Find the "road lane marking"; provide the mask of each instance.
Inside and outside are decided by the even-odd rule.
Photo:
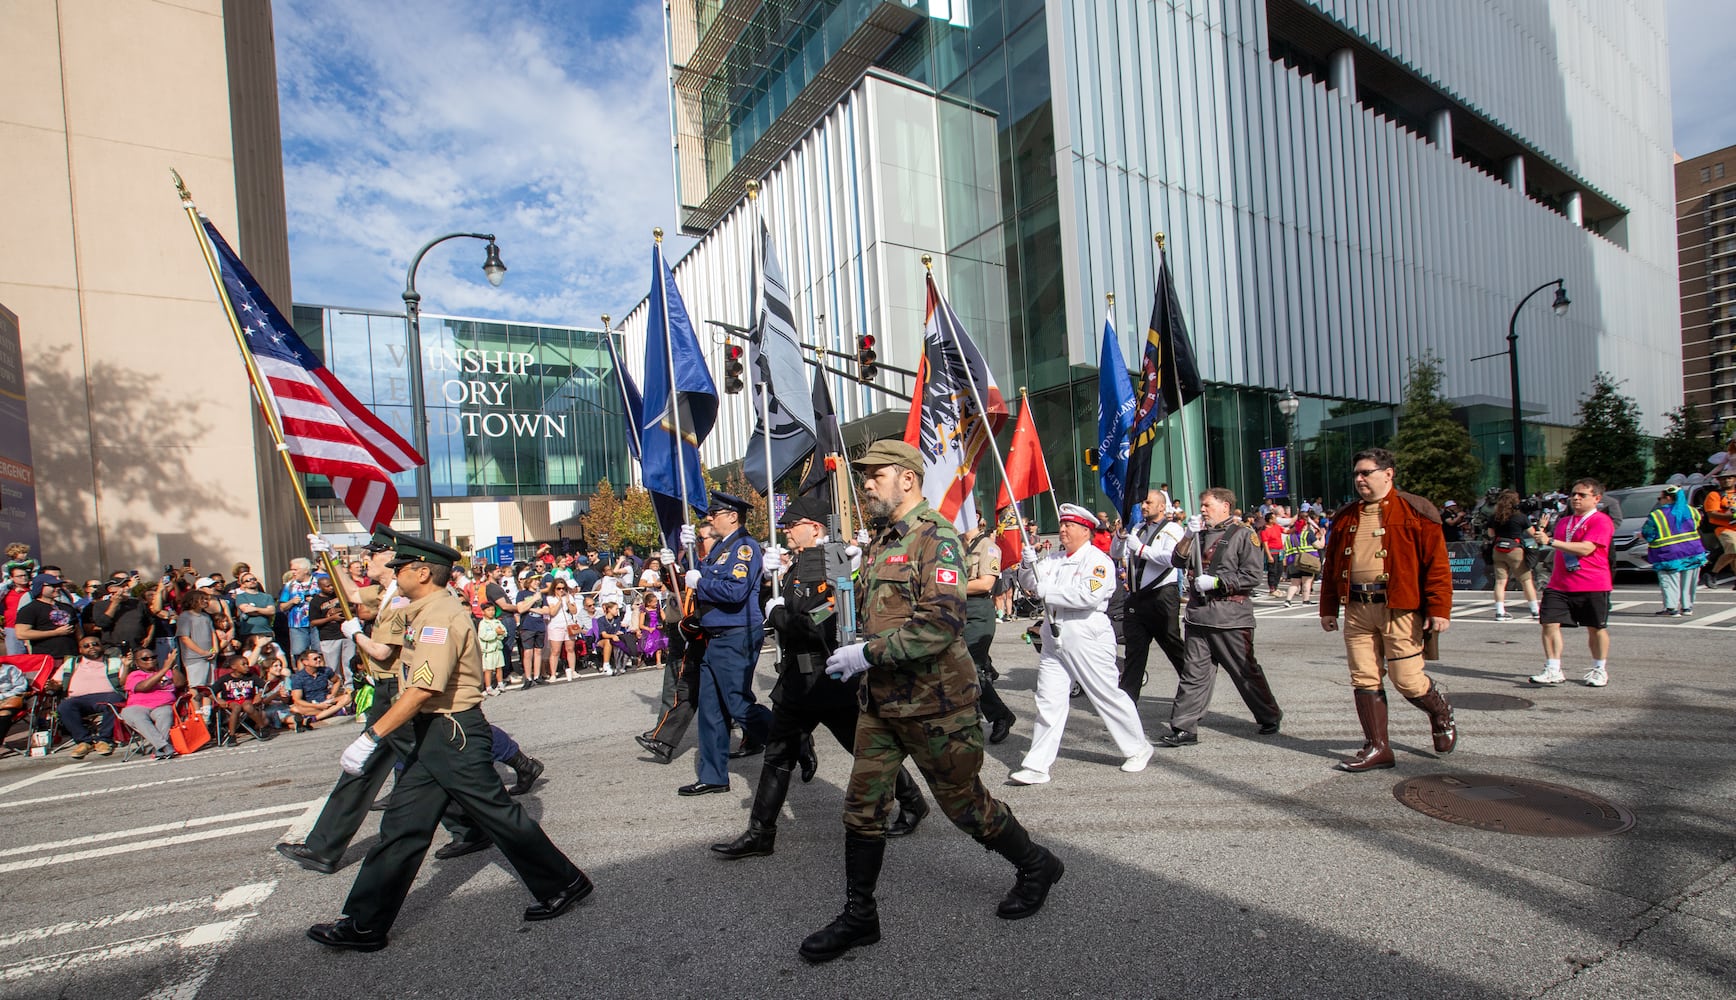
[[[142,827],[129,830],[99,833],[56,842],[32,844],[22,847],[0,850],[0,858],[54,850],[86,844],[114,842],[121,844],[133,838],[149,834],[190,829],[296,810],[304,809],[311,803],[303,801],[207,817],[200,817],[169,823]]]
[[[221,776],[244,773],[245,769],[234,769],[206,775],[191,775],[101,789],[91,789],[29,799],[0,801],[0,810],[97,795],[126,792],[166,785],[195,781],[200,781]]]
[[[280,827],[280,818],[226,827],[220,827],[174,836],[118,844],[82,851],[76,851],[40,858],[32,858],[0,864],[0,874],[21,870],[94,859],[109,859],[124,854],[213,839],[234,834],[245,833]]]
[[[302,843],[315,824],[329,798],[329,796],[313,801],[307,808],[284,832],[280,840],[287,843]]]
[[[264,900],[276,886],[275,881],[243,885],[218,895],[155,905],[96,918],[16,931],[0,937],[0,949],[26,942],[72,934],[210,908],[220,912],[254,905]]]

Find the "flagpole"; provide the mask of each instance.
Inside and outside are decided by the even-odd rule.
[[[997,470],[1003,484],[1009,482],[1005,466],[995,441],[994,433],[988,422],[986,411],[971,367],[968,363],[963,365],[977,414],[987,438],[988,449],[994,457]],[[932,286],[932,255],[923,254],[921,260],[927,272],[928,281]],[[1016,513],[1022,514],[1016,501],[1013,505]],[[914,405],[920,409],[921,401],[915,400]],[[955,337],[954,345],[962,350]],[[944,308],[944,298],[939,302]],[[1009,486],[1008,493],[1011,498],[1011,490]],[[980,521],[981,515],[979,510],[978,515]]]
[[[1198,496],[1196,492],[1191,460],[1191,449],[1186,411],[1186,401],[1178,407],[1183,443],[1183,459],[1185,490],[1189,503],[1197,502]],[[1166,264],[1166,241],[1164,232],[1156,232],[1153,237],[1158,249],[1158,274],[1160,279]],[[1174,374],[1174,350],[1172,345],[1171,350],[1164,352]],[[1177,385],[1178,400],[1181,391]]]
[[[662,255],[663,229],[658,227],[653,230],[658,282],[661,295],[667,366],[669,370],[669,410],[675,433],[674,449],[677,468],[678,486],[683,504],[683,523],[689,520],[691,508],[685,478],[685,463],[683,448],[685,441],[680,419],[676,370],[674,360],[667,285],[668,273]],[[693,546],[684,546],[688,557],[689,569],[697,569],[697,558]]]
[[[190,223],[194,230],[220,302],[223,308],[244,363],[252,389],[264,414],[275,445],[275,450],[283,462],[300,508],[311,534],[319,535],[319,527],[308,502],[299,472],[294,467],[282,430],[281,421],[248,348],[232,303],[222,281],[220,268],[194,202],[178,171],[170,170]],[[332,552],[321,552],[328,574],[335,584],[342,580]],[[334,591],[345,619],[354,617],[342,586],[335,586]]]
[[[1060,505],[1052,484],[1052,479],[1048,474],[1046,458],[1039,448],[1039,457],[1043,462],[1045,480],[1050,482],[1048,493],[1051,498],[1058,522],[1060,517]],[[1022,405],[1027,411],[1029,406],[1027,387],[1021,385],[1019,389]],[[1012,491],[1009,483],[1007,496],[1012,497]]]
[[[759,286],[751,292],[752,299],[758,306],[751,319],[758,329],[760,372],[760,400],[763,446],[767,481],[768,545],[776,546],[777,528],[775,512],[775,485],[769,417],[769,400],[771,392],[769,364],[765,359],[766,333],[764,321],[765,307],[763,290],[766,279],[764,270],[762,221],[758,198],[760,186],[758,181],[749,179],[746,183],[746,193],[753,210],[752,238],[754,271]],[[782,567],[776,570],[776,585],[781,585]]]

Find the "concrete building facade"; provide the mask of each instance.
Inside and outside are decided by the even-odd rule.
[[[1684,401],[1695,405],[1701,417],[1719,424],[1736,417],[1736,145],[1675,163],[1675,171],[1684,390]]]

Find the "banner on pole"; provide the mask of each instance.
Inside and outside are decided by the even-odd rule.
[[[1259,449],[1264,488],[1263,496],[1267,498],[1284,498],[1290,496],[1288,478],[1288,449],[1280,447]]]

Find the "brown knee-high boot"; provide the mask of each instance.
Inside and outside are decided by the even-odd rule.
[[[1408,701],[1429,715],[1430,719],[1434,748],[1437,754],[1444,755],[1455,750],[1457,739],[1456,724],[1452,708],[1439,684],[1432,681],[1429,691],[1421,697],[1407,697]]]
[[[1384,688],[1370,689],[1354,689],[1355,706],[1365,737],[1365,744],[1354,756],[1334,766],[1340,770],[1353,773],[1394,767],[1394,757],[1388,742],[1388,723],[1387,702]]]

